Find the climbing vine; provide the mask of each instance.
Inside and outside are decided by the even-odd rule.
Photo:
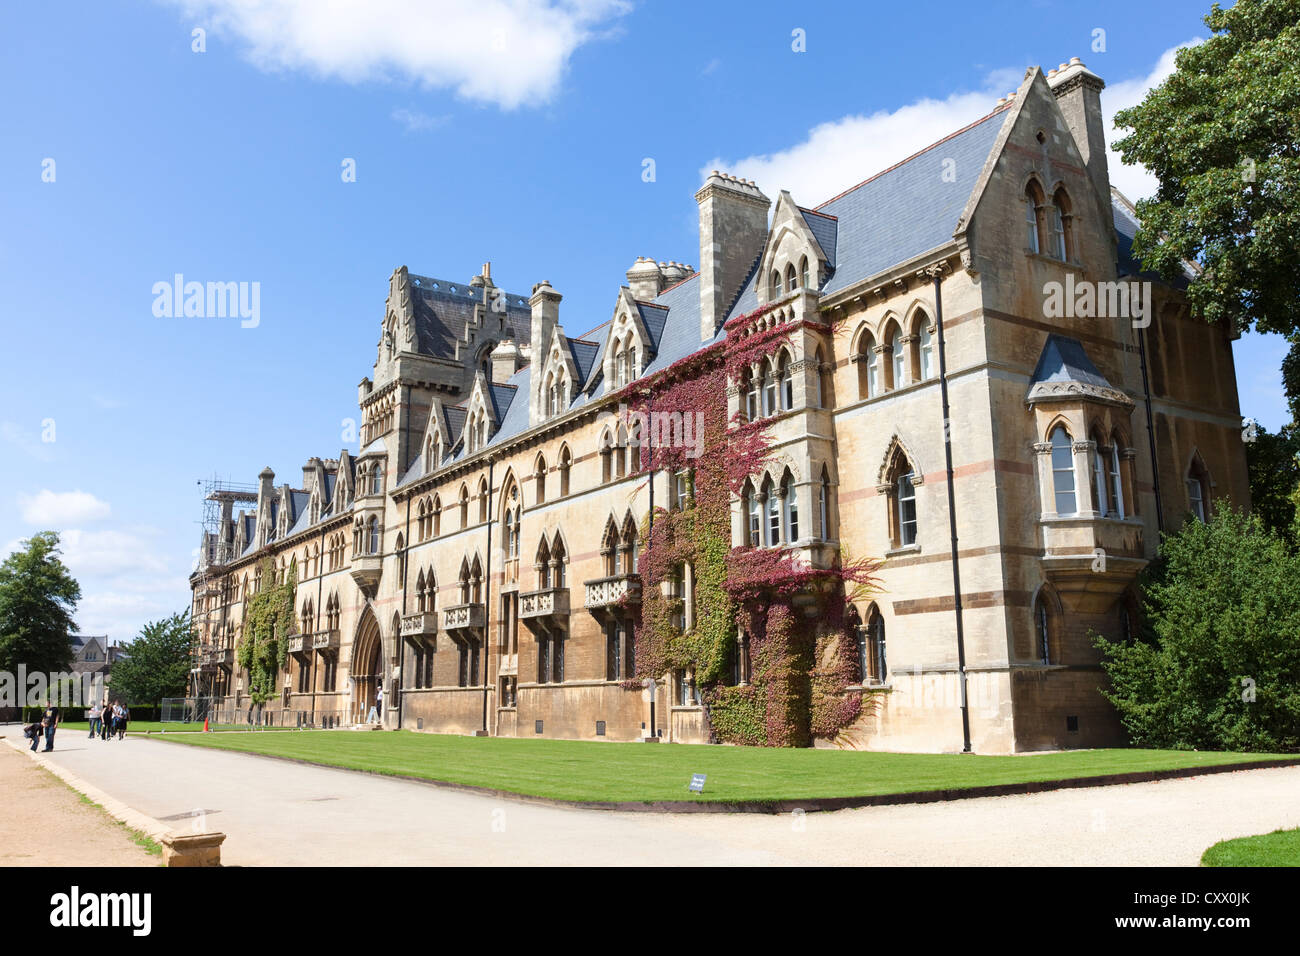
[[[262,588],[246,601],[243,634],[236,650],[236,661],[249,675],[249,694],[254,704],[261,705],[272,699],[276,693],[275,681],[278,674],[288,663],[288,638],[294,631],[295,613],[296,567],[291,566],[283,582],[279,581],[273,564],[268,557],[261,565]]]
[[[672,670],[691,668],[716,739],[749,745],[808,746],[814,737],[832,737],[860,714],[861,696],[845,689],[859,680],[853,637],[845,630],[846,585],[865,591],[876,588],[878,562],[841,560],[830,570],[797,565],[792,554],[784,549],[732,547],[731,504],[748,479],[759,474],[771,456],[766,421],[749,422],[727,413],[728,381],[737,382],[745,368],[774,353],[791,335],[790,323],[763,328],[764,307],[727,323],[727,338],[624,390],[629,419],[650,423],[650,435],[643,435],[643,471],[690,474],[690,493],[685,507],[655,507],[641,534],[640,570],[644,581],[641,616],[635,628],[637,677],[658,678]],[[684,627],[681,588],[683,566],[693,568],[696,612],[692,628]],[[730,684],[740,652],[736,636],[747,634],[752,674],[748,684]],[[681,422],[680,433],[662,425]]]

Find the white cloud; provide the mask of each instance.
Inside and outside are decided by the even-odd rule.
[[[989,113],[999,97],[1018,87],[1024,72],[1004,69],[989,73],[980,90],[954,93],[942,100],[926,98],[891,111],[881,110],[868,115],[856,114],[815,126],[804,141],[782,151],[734,160],[715,158],[701,170],[702,179],[713,169],[725,170],[742,178],[751,179],[771,194],[786,188],[801,205],[816,205]]]
[[[391,118],[403,126],[408,133],[429,131],[443,126],[450,120],[450,116],[446,115],[433,116],[417,111],[404,108],[397,108],[391,114]]]
[[[991,72],[976,91],[955,92],[943,100],[925,98],[898,108],[844,117],[814,126],[803,141],[781,151],[735,159],[716,158],[700,170],[702,178],[715,168],[752,180],[771,193],[786,188],[803,205],[816,205],[896,163],[991,112],[998,98],[1019,87],[1024,72],[1012,68]],[[1113,125],[1114,112],[1140,102],[1146,93],[1172,73],[1177,49],[1203,41],[1192,40],[1163,52],[1149,74],[1107,84],[1101,98],[1108,145],[1118,137]],[[1156,180],[1140,166],[1123,166],[1117,154],[1109,152],[1110,181],[1133,201],[1153,194]]]
[[[1174,71],[1176,54],[1179,49],[1201,43],[1202,39],[1196,38],[1164,51],[1156,65],[1148,75],[1108,84],[1102,95],[1102,108],[1108,148],[1108,170],[1111,184],[1132,201],[1153,196],[1158,185],[1156,177],[1140,165],[1125,166],[1112,147],[1117,139],[1125,135],[1125,131],[1117,131],[1114,125],[1114,114],[1118,111],[1138,104],[1149,90],[1159,85]]]
[[[554,93],[574,51],[631,8],[629,0],[334,0],[326,5],[317,0],[167,0],[220,35],[235,35],[246,44],[248,56],[259,68],[299,70],[352,83],[374,80],[408,80],[429,88],[449,88],[467,100],[496,104],[506,109],[546,102]]]
[[[53,460],[52,443],[39,441],[30,431],[11,421],[0,422],[0,440],[13,447],[30,457],[43,461]]]
[[[29,524],[40,526],[44,529],[62,530],[72,525],[98,521],[107,518],[111,511],[110,505],[91,494],[82,491],[56,492],[45,489],[32,496],[20,496],[22,519]]]
[[[79,529],[71,529],[61,533],[60,540],[64,554],[64,561],[75,576],[96,576],[129,582],[142,580],[146,576],[166,575],[169,569],[155,536],[120,530],[87,531]]]

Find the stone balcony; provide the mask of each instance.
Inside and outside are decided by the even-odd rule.
[[[486,624],[485,606],[481,603],[468,603],[445,608],[443,612],[443,630],[483,629]]]
[[[337,651],[340,646],[340,632],[336,629],[316,631],[311,637],[311,645],[313,650],[318,651]]]
[[[1039,522],[1043,544],[1043,568],[1068,610],[1083,613],[1099,613],[1109,609],[1147,563],[1143,521],[1133,517],[1123,519],[1084,514],[1076,516],[1045,516]]]
[[[609,610],[628,604],[639,604],[641,600],[642,581],[639,574],[622,574],[585,581],[585,607],[592,611]]]
[[[438,631],[438,620],[436,612],[419,612],[402,616],[400,626],[400,634],[402,638],[416,638],[435,637]]]
[[[374,591],[378,587],[382,574],[383,558],[382,554],[358,554],[353,556],[350,569],[350,573],[356,585],[364,591]]]
[[[234,648],[220,648],[213,651],[213,660],[216,665],[227,670],[233,669],[234,663]]]
[[[311,637],[301,634],[293,634],[288,637],[288,649],[290,654],[302,655],[311,653]]]
[[[570,609],[569,592],[567,588],[547,588],[528,592],[521,593],[519,597],[519,614],[521,620],[568,616]]]

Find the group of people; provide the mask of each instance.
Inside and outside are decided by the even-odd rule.
[[[89,731],[88,740],[98,736],[103,740],[111,739],[115,734],[119,740],[124,739],[129,717],[129,709],[122,701],[116,700],[111,702],[105,699],[102,704],[94,705],[88,710]]]
[[[104,740],[111,739],[115,734],[118,740],[124,739],[129,717],[129,708],[120,700],[109,701],[106,697],[102,703],[92,704],[87,711],[89,726],[88,740],[97,736]],[[39,741],[43,738],[45,742],[44,752],[53,751],[55,733],[61,717],[60,709],[52,703],[48,703],[39,721],[35,721],[24,728],[24,735],[32,741],[30,751],[37,751]]]

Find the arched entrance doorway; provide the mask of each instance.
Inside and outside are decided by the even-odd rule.
[[[351,676],[354,683],[354,693],[352,707],[352,720],[359,723],[365,720],[376,699],[376,693],[381,685],[383,676],[382,659],[382,637],[378,623],[371,609],[367,606],[362,613],[352,650]]]

